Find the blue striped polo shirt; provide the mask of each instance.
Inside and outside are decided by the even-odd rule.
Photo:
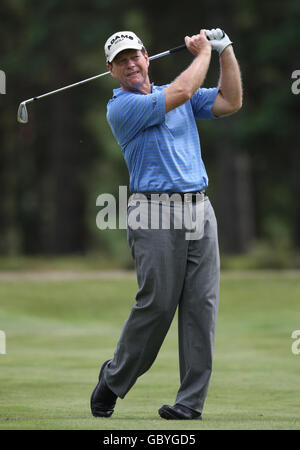
[[[164,90],[168,85],[158,86],[152,85],[152,94],[132,93],[121,88],[113,90],[113,98],[109,100],[107,107],[107,119],[114,135],[121,147],[130,174],[130,192],[187,192],[205,189],[208,185],[208,178],[201,154],[200,140],[195,119],[207,119],[216,117],[210,112],[218,92],[218,88],[199,88],[188,102],[166,113]]]

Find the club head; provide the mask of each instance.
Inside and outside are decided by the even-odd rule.
[[[17,119],[19,123],[27,123],[28,121],[28,114],[26,106],[26,102],[21,102],[19,106],[17,115]]]

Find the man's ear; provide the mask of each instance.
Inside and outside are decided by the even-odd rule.
[[[107,63],[106,66],[110,72],[110,74],[114,77],[115,77],[113,73],[113,67],[111,63]]]
[[[145,51],[144,56],[147,62],[148,67],[150,63],[148,52],[146,51]]]

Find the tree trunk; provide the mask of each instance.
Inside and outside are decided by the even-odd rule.
[[[247,251],[254,235],[254,225],[253,208],[251,192],[250,169],[249,156],[245,153],[236,152],[230,146],[222,145],[218,152],[218,174],[217,178],[216,211],[219,225],[220,249],[226,253],[243,253]]]
[[[84,221],[84,216],[85,194],[80,177],[81,166],[78,160],[79,143],[78,130],[76,123],[78,112],[73,108],[72,93],[68,95],[58,95],[54,100],[54,115],[52,124],[53,130],[51,146],[52,166],[53,208],[51,250],[53,253],[64,254],[84,251],[86,232]]]

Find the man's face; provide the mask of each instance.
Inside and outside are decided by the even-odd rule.
[[[107,64],[112,76],[117,79],[121,86],[126,90],[141,90],[149,84],[148,71],[149,64],[149,60],[147,52],[143,53],[139,50],[124,50],[117,55],[112,62],[112,64]]]

